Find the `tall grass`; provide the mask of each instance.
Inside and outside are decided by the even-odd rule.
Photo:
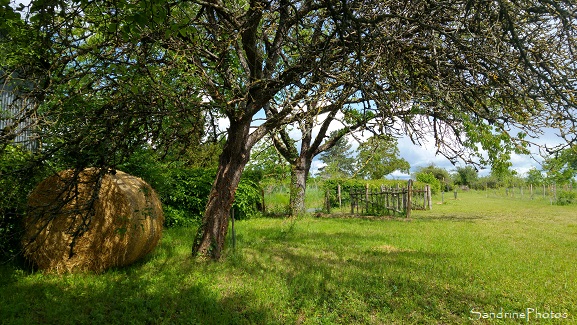
[[[289,205],[290,197],[288,181],[280,184],[270,184],[265,186],[264,197],[265,195],[266,212],[270,215],[286,214],[290,212]],[[325,194],[322,188],[313,181],[308,181],[313,184],[308,184],[306,191],[305,202],[306,210],[310,212],[320,210],[324,207]]]
[[[481,192],[460,193],[457,200],[445,197],[444,204],[435,204],[432,211],[416,211],[410,221],[400,218],[359,219],[344,218],[252,219],[236,223],[237,250],[229,249],[223,261],[216,263],[197,262],[189,256],[195,229],[172,229],[165,232],[162,244],[145,260],[130,267],[110,271],[100,275],[80,274],[59,276],[28,272],[11,265],[0,266],[0,324],[78,324],[89,323],[130,324],[481,324],[520,323],[519,313],[531,311],[529,322],[570,324],[575,322],[577,315],[577,268],[573,265],[577,257],[577,209],[573,206],[552,206],[543,201],[529,201],[488,198]],[[537,315],[551,314],[567,319],[536,319]],[[499,312],[515,314],[518,318],[498,318]]]

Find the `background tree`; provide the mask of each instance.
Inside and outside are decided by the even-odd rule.
[[[527,173],[527,174],[525,178],[525,182],[532,185],[537,186],[543,185],[545,181],[545,178],[542,171],[541,171],[536,168],[531,168]]]
[[[352,146],[346,137],[341,137],[335,144],[333,147],[323,152],[319,158],[325,165],[319,169],[319,176],[326,178],[344,178],[351,177],[354,172],[354,167],[356,160],[353,156]]]
[[[577,146],[571,146],[571,147],[556,153],[544,160],[543,167],[547,174],[547,177],[551,182],[559,184],[566,184],[572,181],[577,173]]]
[[[454,183],[457,185],[468,186],[470,187],[477,181],[478,177],[478,173],[476,169],[472,166],[467,166],[463,167],[458,167],[456,168],[456,172],[454,174]]]
[[[431,189],[431,193],[436,194],[434,193],[438,193],[441,189],[442,183],[437,179],[433,173],[424,171],[423,171],[416,173],[415,179],[419,182],[425,183],[430,185]]]
[[[401,158],[396,139],[386,135],[375,135],[359,145],[356,165],[357,167],[356,175],[360,177],[371,179],[381,179],[397,170],[402,172],[409,173],[410,165],[405,159]]]
[[[452,188],[453,181],[451,176],[447,170],[443,168],[435,166],[434,164],[431,164],[425,167],[422,167],[417,170],[417,174],[420,173],[429,173],[433,175],[440,183],[444,187],[443,190],[449,190],[451,186]]]
[[[246,172],[257,174],[262,178],[270,178],[279,181],[286,180],[290,175],[290,166],[283,156],[278,151],[272,143],[272,140],[268,137],[264,137],[253,149],[249,163],[247,165]]]
[[[502,170],[503,169],[491,170],[491,177],[498,180],[498,186],[508,188],[515,187],[519,187],[524,185],[524,180],[520,176],[517,171],[509,169]]]
[[[307,181],[313,159],[320,154],[332,149],[343,138],[361,128],[367,128],[366,118],[372,119],[372,117],[360,114],[351,106],[357,99],[350,97],[351,93],[341,92],[337,96],[329,97],[325,91],[321,91],[320,98],[309,98],[305,101],[307,114],[302,120],[295,123],[294,130],[299,132],[300,136],[297,140],[292,139],[285,126],[272,134],[273,142],[276,148],[289,163],[291,167],[290,198],[290,208],[292,216],[305,213],[305,205],[304,205]],[[321,105],[323,110],[330,110],[329,114],[314,114],[320,110]],[[338,167],[331,172],[347,174],[344,170]],[[328,135],[329,129],[338,127]],[[270,115],[275,109],[267,109]]]
[[[494,174],[490,174],[485,176],[479,177],[477,184],[477,189],[488,189],[486,188],[492,189],[496,189],[503,185],[500,178]]]

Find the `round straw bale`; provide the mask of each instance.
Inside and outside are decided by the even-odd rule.
[[[94,167],[78,172],[67,170],[48,178],[39,184],[29,196],[28,205],[29,211],[24,221],[25,231],[23,242],[25,256],[41,270],[59,273],[78,271],[88,271],[101,272],[111,267],[129,265],[152,251],[160,239],[164,219],[160,202],[154,190],[143,180],[120,171],[113,173],[104,173]]]

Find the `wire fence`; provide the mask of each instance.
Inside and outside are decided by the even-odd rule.
[[[547,200],[552,204],[557,202],[561,199],[568,197],[577,196],[577,189],[571,184],[565,184],[561,185],[555,184],[549,184],[535,185],[527,184],[529,185],[510,187],[505,187],[493,189],[486,189],[484,190],[486,197],[497,198],[505,198],[521,200]]]

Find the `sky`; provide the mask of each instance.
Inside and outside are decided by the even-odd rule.
[[[398,138],[398,146],[401,157],[408,161],[411,167],[409,174],[402,173],[397,171],[387,177],[394,179],[406,179],[410,178],[412,173],[416,172],[419,168],[426,167],[432,164],[438,167],[443,168],[450,172],[455,171],[457,167],[463,167],[467,165],[459,160],[455,166],[448,159],[441,155],[436,154],[436,149],[433,141],[426,142],[421,146],[415,144],[407,137]],[[524,155],[512,154],[510,162],[512,163],[511,169],[515,171],[522,177],[532,168],[541,169],[540,162],[544,161],[539,155],[538,147],[529,148],[533,155]],[[560,140],[555,136],[554,131],[546,131],[543,135],[537,139],[530,139],[536,144],[553,146],[560,143]],[[311,168],[311,174],[314,175],[323,164],[317,156],[313,162]],[[478,168],[478,175],[482,177],[491,174],[490,165],[483,168]],[[359,143],[349,136],[349,141],[355,150]],[[298,139],[300,136],[296,130],[292,130],[291,135],[294,139]],[[336,129],[339,127],[335,125],[329,129],[329,134],[331,129]]]
[[[411,167],[409,175],[398,171],[386,177],[392,179],[409,179],[420,167],[426,167],[432,164],[438,167],[443,168],[450,172],[454,172],[457,167],[462,167],[467,166],[462,162],[458,162],[455,166],[444,156],[436,154],[436,150],[433,141],[429,141],[421,146],[413,144],[408,137],[403,137],[398,139],[398,146],[400,153],[400,157],[408,161]],[[539,162],[543,160],[538,154],[538,150],[533,147],[533,156],[513,154],[511,156],[511,169],[516,171],[522,177],[532,168],[542,169]],[[554,145],[560,143],[553,131],[546,131],[543,136],[538,139],[531,139],[536,143],[542,145]],[[311,174],[315,175],[319,168],[324,165],[317,155],[313,161],[311,167]],[[482,177],[490,174],[490,166],[484,168],[478,168],[478,175]],[[226,118],[219,121],[219,129],[225,130],[229,127],[229,122]],[[300,132],[294,128],[289,133],[293,139],[300,139]],[[349,141],[354,151],[358,145],[358,141],[349,136]],[[339,128],[339,124],[330,126],[328,133]],[[363,138],[361,135],[356,138]],[[312,133],[316,136],[316,131]]]
[[[386,177],[393,179],[406,179],[410,178],[412,173],[416,172],[419,168],[426,167],[432,164],[438,167],[445,169],[451,173],[458,167],[463,167],[466,165],[461,162],[454,165],[444,156],[436,154],[436,150],[432,144],[425,144],[421,146],[413,144],[410,139],[403,137],[398,140],[398,146],[400,153],[400,157],[408,161],[411,167],[410,174],[408,174],[397,171]],[[541,158],[522,155],[513,154],[511,158],[512,165],[511,169],[516,171],[521,176],[532,168],[541,169],[538,162]],[[311,169],[313,175],[323,164],[317,157],[313,162]],[[490,174],[490,166],[484,169],[479,167],[478,176],[486,176]]]
[[[423,146],[414,145],[408,138],[402,138],[398,140],[398,145],[401,157],[408,161],[411,167],[411,172],[415,172],[422,167],[426,167],[432,164],[445,169],[450,172],[454,172],[457,167],[463,167],[466,165],[462,162],[458,162],[454,166],[448,159],[441,155],[436,155],[436,150],[432,144],[426,144]],[[513,154],[511,157],[511,161],[512,165],[511,169],[516,171],[521,176],[532,168],[540,169],[538,162],[539,160],[527,155],[521,155]],[[490,167],[488,166],[485,168],[479,168],[478,172],[479,176],[486,176],[490,174]],[[409,175],[396,172],[389,176],[392,178],[407,178],[411,175]]]

